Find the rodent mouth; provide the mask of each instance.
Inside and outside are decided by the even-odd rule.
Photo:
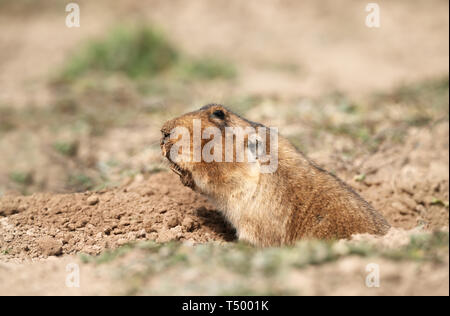
[[[164,138],[162,139],[161,140],[161,148],[163,156],[165,157],[169,165],[169,168],[175,173],[181,177],[182,175],[183,177],[184,170],[178,165],[173,161],[171,160],[170,155],[170,146],[168,149],[164,142]]]
[[[169,162],[169,168],[175,173],[181,177],[185,172],[181,167],[172,161],[168,158],[167,158]]]
[[[169,165],[169,167],[173,172],[179,176],[182,183],[184,185],[194,190],[195,188],[195,183],[192,176],[191,172],[181,167],[170,158],[170,146],[168,146],[165,142],[165,138],[161,139],[161,148],[163,156],[166,158]]]
[[[182,168],[177,164],[172,161],[169,157],[166,157],[168,162],[169,162],[169,167],[173,172],[179,176],[182,183],[184,185],[191,188],[191,189],[195,189],[195,183],[193,180],[191,172]]]

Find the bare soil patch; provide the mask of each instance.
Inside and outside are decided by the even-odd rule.
[[[8,258],[26,259],[78,253],[97,254],[107,249],[113,249],[135,240],[154,240],[158,242],[166,242],[172,240],[199,242],[218,241],[231,241],[235,239],[233,229],[227,225],[222,217],[203,197],[184,187],[174,175],[164,172],[113,190],[58,195],[52,194],[35,194],[31,196],[5,196],[0,201],[0,214],[8,216],[0,219],[0,248]]]

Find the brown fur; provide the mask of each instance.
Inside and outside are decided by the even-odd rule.
[[[353,234],[360,233],[385,234],[390,226],[383,217],[368,203],[342,181],[316,165],[297,150],[285,139],[279,136],[278,145],[278,168],[275,173],[256,173],[249,163],[227,162],[181,162],[177,164],[170,162],[173,170],[180,175],[181,181],[186,185],[210,198],[236,229],[239,238],[258,246],[268,246],[289,245],[300,239],[308,238],[329,239],[349,238]],[[197,111],[186,114],[165,123],[162,129],[163,136],[161,143],[163,155],[169,159],[169,150],[176,140],[169,139],[170,131],[177,126],[184,126],[190,130],[191,138],[191,157],[192,153],[193,119],[201,120],[202,130],[210,125],[224,130],[225,126],[257,127],[263,125],[246,120],[219,105],[212,104],[204,107]],[[211,113],[220,109],[226,114],[224,119],[219,119]],[[202,149],[207,140],[202,142]]]

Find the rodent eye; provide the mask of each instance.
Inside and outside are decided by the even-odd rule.
[[[214,116],[218,118],[223,120],[225,117],[225,113],[221,110],[216,110],[211,114]]]

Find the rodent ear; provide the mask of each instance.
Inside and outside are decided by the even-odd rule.
[[[248,150],[250,155],[252,155],[253,159],[258,160],[258,147],[256,146],[261,146],[262,143],[261,138],[260,136],[256,134],[253,134],[248,137]]]
[[[257,142],[254,140],[250,140],[249,138],[248,143],[248,149],[253,156],[256,157],[257,157]]]
[[[223,110],[219,109],[216,109],[218,110],[214,110],[211,115],[212,116],[215,118],[217,118],[223,120],[225,119],[225,113]]]

